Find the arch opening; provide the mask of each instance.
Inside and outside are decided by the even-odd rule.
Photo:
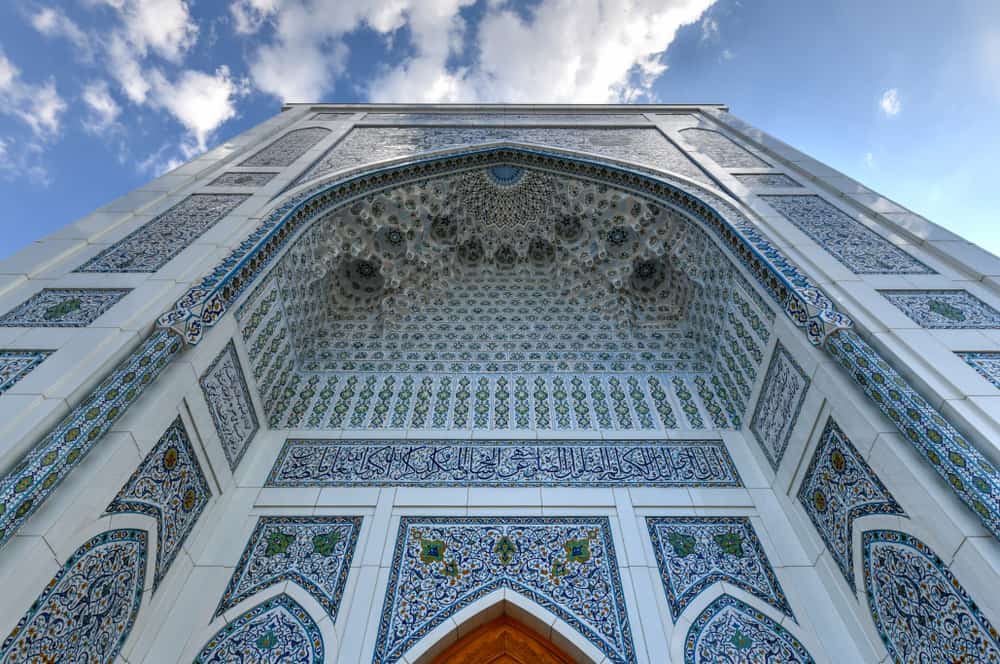
[[[432,659],[431,664],[573,664],[573,660],[552,642],[506,614],[502,615],[463,636],[446,650]]]

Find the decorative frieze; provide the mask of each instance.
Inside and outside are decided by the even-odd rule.
[[[157,526],[157,561],[153,587],[155,591],[195,525],[211,496],[211,492],[181,419],[178,417],[169,427],[107,508],[108,513],[123,513],[128,512],[146,515],[155,519]]]
[[[697,128],[681,129],[681,135],[684,140],[724,168],[766,168],[772,166],[766,162],[721,133],[711,130]]]
[[[958,352],[957,355],[982,376],[1000,390],[1000,352],[992,351],[987,352]]]
[[[270,586],[288,581],[295,583],[315,598],[323,607],[332,620],[336,619],[361,525],[362,517],[320,516],[303,517],[291,516],[265,516],[259,518],[216,611],[216,616]]]
[[[399,661],[410,647],[460,609],[497,590],[506,589],[518,593],[555,614],[596,646],[612,663],[629,664],[637,662],[608,519],[603,517],[405,517],[401,518],[372,664],[391,664]]]
[[[775,347],[757,402],[750,425],[750,429],[765,455],[772,468],[776,471],[787,448],[794,427],[797,421],[810,384],[810,380],[786,348],[779,341]]]
[[[207,186],[224,187],[261,187],[267,184],[277,176],[278,172],[226,172],[211,182]]]
[[[43,350],[24,350],[2,349],[0,353],[0,394],[4,393],[32,371],[55,351]]]
[[[281,594],[254,607],[227,624],[207,642],[194,660],[194,664],[229,664],[235,662],[252,662],[310,664],[324,664],[324,646],[321,633],[316,623],[300,605],[287,595]]]
[[[330,130],[320,127],[312,127],[295,130],[287,133],[238,165],[242,167],[288,167],[311,148],[330,134]]]
[[[632,486],[743,486],[723,441],[615,441],[601,440],[551,441],[540,445],[524,440],[409,440],[405,441],[292,439],[285,442],[265,485],[276,487],[379,486]]]
[[[748,173],[746,174],[733,174],[733,177],[742,184],[751,188],[802,188],[801,184],[789,176],[782,173]]]
[[[117,529],[104,532],[90,539],[75,551],[45,588],[0,647],[0,660],[6,663],[27,662],[114,662],[133,627],[141,603],[147,560],[147,535],[145,531],[133,529]]]
[[[722,595],[713,601],[695,620],[689,629],[684,645],[685,664],[717,664],[721,662],[748,663],[814,664],[814,660],[804,646],[784,628],[761,611],[729,595]]]
[[[851,217],[819,196],[811,195],[794,196],[786,195],[770,195],[761,197],[784,217],[853,272],[857,274],[934,274],[934,271],[857,220]]]
[[[748,517],[647,517],[647,526],[673,620],[677,622],[687,606],[706,589],[719,582],[729,583],[757,597],[791,617],[792,610]]]
[[[571,125],[591,123],[596,124],[619,124],[624,123],[647,124],[648,122],[642,113],[622,113],[618,114],[600,113],[584,113],[574,114],[542,112],[538,113],[399,113],[369,113],[363,118],[363,122],[383,123],[393,125],[423,124],[458,125],[496,125],[500,126],[514,124],[550,124]]]
[[[903,510],[831,416],[827,422],[798,492],[798,498],[812,521],[851,588],[855,588],[853,564],[853,526],[855,520],[869,515],[884,514],[903,514]]]
[[[1000,329],[1000,312],[965,290],[880,290],[879,293],[921,327],[929,329]]]
[[[252,400],[239,360],[234,343],[231,339],[201,377],[200,384],[224,453],[231,470],[235,470],[253,439],[259,426]]]
[[[0,326],[7,327],[86,327],[108,310],[129,293],[131,289],[44,289],[0,317]]]

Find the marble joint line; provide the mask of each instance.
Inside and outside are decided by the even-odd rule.
[[[608,487],[622,486],[735,487],[743,486],[735,466],[723,442],[718,440],[690,441],[618,441],[596,440],[553,441],[540,444],[518,440],[412,440],[408,441],[292,439],[286,441],[265,483],[271,487],[404,486],[442,487],[447,486],[575,486]]]

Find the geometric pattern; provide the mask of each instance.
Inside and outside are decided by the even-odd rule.
[[[768,168],[769,164],[737,144],[727,137],[715,131],[695,128],[681,130],[682,138],[700,152],[704,154],[724,168]]]
[[[514,483],[520,486],[654,486],[741,487],[742,483],[723,441],[614,441],[560,440],[532,446],[523,440],[352,440],[287,440],[266,481],[267,487],[390,486],[508,486]]]
[[[598,154],[671,172],[703,182],[708,181],[699,168],[678,148],[671,143],[656,128],[525,128],[365,127],[355,129],[330,149],[292,184],[296,185],[335,172],[383,160],[451,148],[466,148],[471,145],[506,141],[545,145]]]
[[[0,658],[4,662],[113,662],[130,633],[140,606],[146,569],[147,535],[143,529],[118,529],[106,531],[90,539],[75,551],[45,588],[0,647]]]
[[[863,533],[864,569],[868,601],[872,618],[891,657],[898,662],[979,662],[996,664],[1000,659],[1000,636],[944,563],[926,544],[906,533],[893,530],[874,530]],[[984,593],[994,592],[987,588],[981,588]]]
[[[319,629],[307,612],[288,595],[281,594],[266,601],[249,610],[219,630],[206,644],[194,660],[194,664],[228,664],[236,662],[256,662],[300,664],[324,664],[323,640]]]
[[[7,350],[0,350],[0,394],[8,390],[40,364],[54,351],[42,350]]]
[[[79,268],[74,272],[95,272],[108,273],[129,272],[133,273],[157,271],[249,197],[249,194],[194,194],[154,218],[99,254]]]
[[[94,321],[130,292],[130,289],[44,289],[0,317],[0,326],[7,327],[85,327]]]
[[[265,185],[279,174],[276,172],[230,172],[222,174],[206,186],[231,187],[257,187]]]
[[[149,384],[168,366],[170,359],[180,351],[183,345],[181,338],[172,331],[160,329],[153,332],[96,387],[86,398],[46,434],[0,482],[0,547],[4,544],[59,486],[60,482],[79,464],[134,401],[143,394],[143,388]]]
[[[322,128],[306,128],[289,132],[244,161],[238,166],[245,167],[285,167],[290,165],[306,152],[329,134],[330,130]]]
[[[373,664],[391,664],[400,660],[415,643],[462,608],[498,589],[511,589],[555,614],[603,652],[609,663],[634,663],[636,659],[608,517],[403,517],[397,537],[388,588],[385,596]]]
[[[264,516],[259,519],[215,613],[216,617],[235,605],[267,587],[286,581],[292,581],[304,589],[322,605],[333,621],[336,618],[361,525],[361,517],[322,516]]]
[[[364,123],[374,122],[390,124],[408,124],[412,123],[445,124],[508,125],[516,123],[553,124],[561,123],[569,125],[575,125],[588,122],[607,123],[649,124],[642,114],[635,113],[607,114],[590,113],[580,114],[543,113],[530,114],[512,113],[495,114],[483,113],[458,114],[452,113],[369,113],[363,118]]]
[[[756,662],[770,662],[786,664],[814,664],[814,660],[802,644],[784,628],[762,612],[729,595],[720,595],[695,620],[688,632],[685,642],[685,664],[715,664],[719,662],[745,663]]]
[[[776,346],[763,383],[752,418],[750,428],[771,466],[776,471],[787,448],[792,431],[797,421],[809,387],[810,381],[793,357],[779,341]]]
[[[647,517],[647,526],[673,620],[677,621],[687,606],[705,590],[717,582],[729,583],[755,596],[792,617],[792,610],[748,517]]]
[[[778,196],[760,196],[764,200],[795,226],[856,274],[933,274],[934,271],[857,220],[848,215],[819,196],[811,195],[793,196],[782,195]]]
[[[877,291],[920,326],[927,329],[1000,329],[1000,313],[977,297],[965,290],[882,290]]]
[[[904,514],[902,509],[831,416],[827,422],[798,493],[799,500],[815,526],[851,588],[856,590],[852,560],[853,538],[853,524],[856,519],[872,514]]]
[[[237,467],[259,427],[257,418],[248,388],[239,361],[234,343],[231,339],[201,377],[199,382],[216,429],[226,458],[231,470]]]
[[[996,387],[1000,390],[1000,352],[993,351],[991,352],[960,352],[956,353],[963,360]]]
[[[732,176],[742,184],[750,188],[802,187],[797,181],[786,175],[781,173],[763,173],[761,174],[733,174]]]
[[[157,521],[157,563],[153,586],[155,591],[211,497],[211,492],[179,415],[162,436],[106,510],[109,513],[135,513],[150,516]]]

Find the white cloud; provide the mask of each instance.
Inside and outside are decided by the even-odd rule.
[[[19,69],[0,51],[0,113],[6,113],[17,117],[30,126],[36,137],[49,138],[58,134],[61,126],[61,116],[68,106],[56,90],[55,82],[51,79],[43,83],[29,83],[22,80]]]
[[[901,112],[902,108],[902,104],[897,88],[890,88],[883,93],[879,102],[879,106],[884,114],[890,117],[895,116]]]
[[[228,67],[222,65],[212,74],[187,69],[174,81],[169,81],[159,70],[154,70],[151,75],[152,85],[155,92],[155,104],[167,110],[184,126],[193,140],[193,144],[181,145],[186,157],[190,157],[205,150],[209,136],[226,121],[236,116],[235,100],[249,92],[248,81],[233,78]]]
[[[181,62],[182,57],[197,41],[198,27],[191,16],[187,0],[103,0],[105,4],[115,9],[121,19],[123,30],[122,35],[129,45],[138,55],[143,56],[152,51],[157,55],[173,63]]]
[[[24,177],[33,182],[44,186],[50,183],[47,171],[39,162],[39,157],[43,149],[36,143],[30,143],[25,146],[19,146],[13,139],[0,137],[0,178],[11,180]]]
[[[239,34],[247,35],[256,33],[267,19],[277,11],[279,0],[237,0],[230,5],[230,12],[233,18],[235,31]]]
[[[868,168],[875,169],[876,164],[873,152],[866,152],[864,156],[865,162]]]
[[[60,10],[49,7],[41,7],[30,18],[32,26],[40,33],[45,36],[54,38],[61,37],[70,42],[76,49],[77,56],[84,61],[90,61],[93,57],[93,50],[90,37],[73,21]]]
[[[718,21],[714,18],[709,16],[706,16],[701,19],[702,40],[707,41],[715,40],[719,38],[720,34]]]
[[[114,127],[117,119],[121,112],[121,108],[111,95],[107,81],[99,80],[87,84],[83,89],[81,97],[90,112],[88,117],[83,120],[83,126],[89,133],[101,134]]]

